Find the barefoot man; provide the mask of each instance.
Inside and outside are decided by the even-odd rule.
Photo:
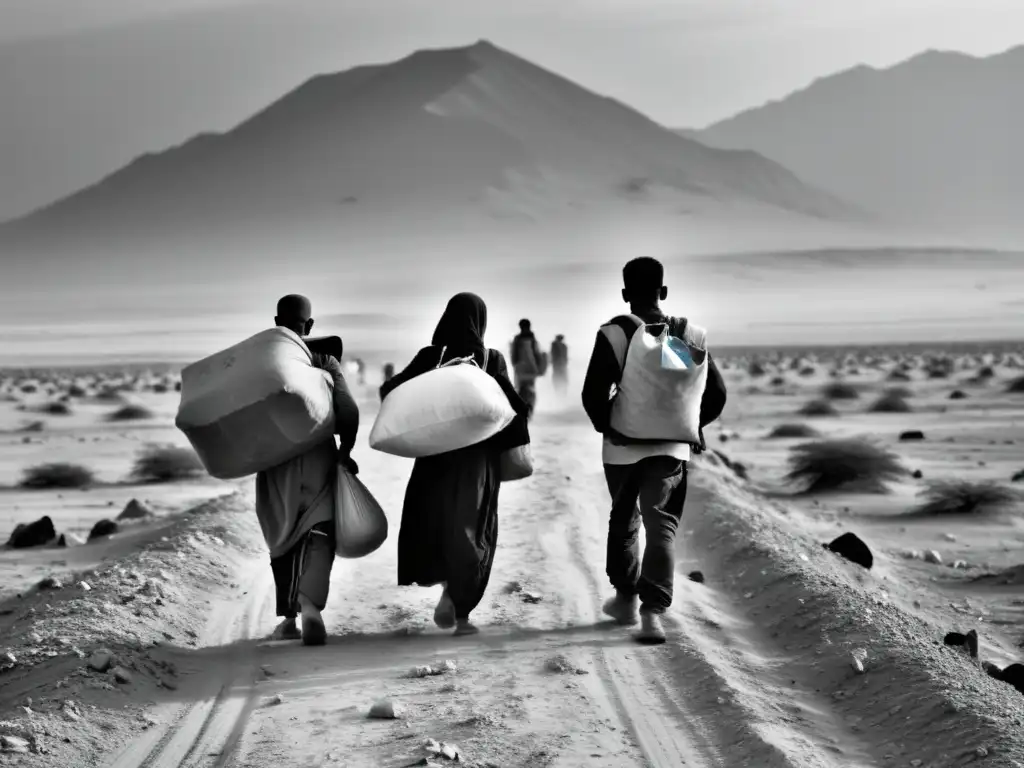
[[[663,283],[663,267],[658,261],[645,257],[632,260],[623,268],[623,298],[630,306],[630,315],[619,316],[599,328],[582,391],[583,405],[596,430],[604,435],[602,455],[606,479],[612,499],[607,546],[606,572],[617,594],[605,603],[604,612],[623,625],[635,625],[642,618],[642,628],[636,639],[647,644],[666,641],[661,617],[672,603],[675,565],[674,540],[682,513],[687,489],[687,463],[692,453],[704,449],[702,431],[696,427],[694,443],[627,438],[611,427],[613,390],[621,385],[630,343],[637,343],[636,332],[645,325],[668,326],[671,336],[683,338],[687,321],[665,316],[659,304],[668,295]],[[699,400],[699,427],[716,420],[725,405],[725,382],[707,353],[707,381]],[[640,563],[638,538],[641,521],[645,530],[645,552]]]
[[[340,438],[340,450],[332,436],[306,453],[256,475],[256,512],[269,550],[276,591],[276,613],[283,619],[273,633],[276,639],[302,639],[304,645],[324,645],[327,632],[321,614],[326,604],[335,552],[334,531],[334,486],[338,464],[342,463],[354,473],[359,471],[350,455],[357,434],[359,413],[345,381],[339,361],[328,355],[314,355],[313,365],[330,373],[334,381],[333,396],[336,423],[335,432]],[[313,325],[310,301],[302,295],[287,295],[278,302],[275,325],[293,330],[300,337],[307,336]],[[301,632],[295,621],[298,613],[302,616]]]

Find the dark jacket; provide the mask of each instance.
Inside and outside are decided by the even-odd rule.
[[[612,396],[612,387],[620,382],[622,371],[611,344],[603,332],[598,332],[583,386],[582,395],[583,406],[596,431],[602,434],[613,436],[617,442],[628,443],[661,442],[632,439],[618,434],[610,427]],[[726,387],[722,377],[709,351],[708,356],[708,375],[706,387],[702,397],[700,413],[701,443],[693,448],[698,452],[705,450],[702,428],[717,419],[721,414],[726,402]],[[669,321],[678,322],[656,309],[637,315],[648,324],[663,323]]]

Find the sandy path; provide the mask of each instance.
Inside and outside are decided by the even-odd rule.
[[[180,663],[195,673],[179,693],[196,703],[163,709],[156,718],[170,727],[152,730],[110,764],[115,768],[170,766],[275,766],[286,760],[297,766],[407,766],[425,756],[420,743],[427,737],[460,745],[468,764],[504,766],[765,766],[871,766],[881,760],[855,723],[845,719],[816,681],[817,666],[762,630],[744,595],[731,590],[724,564],[709,555],[708,480],[695,471],[681,539],[677,598],[669,621],[670,641],[661,648],[642,648],[601,616],[600,604],[609,591],[603,574],[606,495],[595,442],[583,424],[541,420],[534,430],[539,473],[503,489],[500,548],[488,595],[477,613],[485,632],[477,638],[453,638],[428,623],[437,591],[393,587],[398,516],[409,464],[366,451],[359,456],[364,478],[390,513],[394,530],[383,550],[362,561],[336,561],[328,619],[333,636],[325,649],[261,640],[274,625],[268,568],[258,562],[238,582],[251,586],[243,600],[216,606],[205,649],[191,652]],[[406,708],[402,719],[390,721],[369,720],[365,714],[375,700],[387,697]],[[411,667],[445,659],[456,661],[458,673],[420,679],[407,676]],[[698,567],[706,572],[708,585],[696,585],[681,574]],[[552,658],[563,660],[561,673],[547,668]],[[539,597],[539,602],[525,601],[523,589]]]

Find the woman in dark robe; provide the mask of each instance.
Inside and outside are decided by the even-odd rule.
[[[434,621],[440,628],[455,628],[458,635],[478,633],[468,617],[480,602],[486,589],[494,559],[498,533],[499,457],[509,442],[505,431],[493,438],[465,448],[416,460],[406,491],[398,543],[398,585],[441,586],[445,587],[434,613]],[[380,393],[382,399],[403,383],[452,359],[470,357],[500,384],[520,418],[528,409],[512,388],[505,359],[500,352],[485,347],[483,340],[488,315],[484,301],[473,293],[459,293],[450,300],[434,332],[431,345],[420,350],[407,367],[381,386]]]

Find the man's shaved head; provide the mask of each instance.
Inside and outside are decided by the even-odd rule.
[[[290,294],[281,298],[277,304],[275,321],[276,325],[291,329],[300,336],[307,336],[313,324],[311,304],[310,300],[304,296],[297,294]]]

